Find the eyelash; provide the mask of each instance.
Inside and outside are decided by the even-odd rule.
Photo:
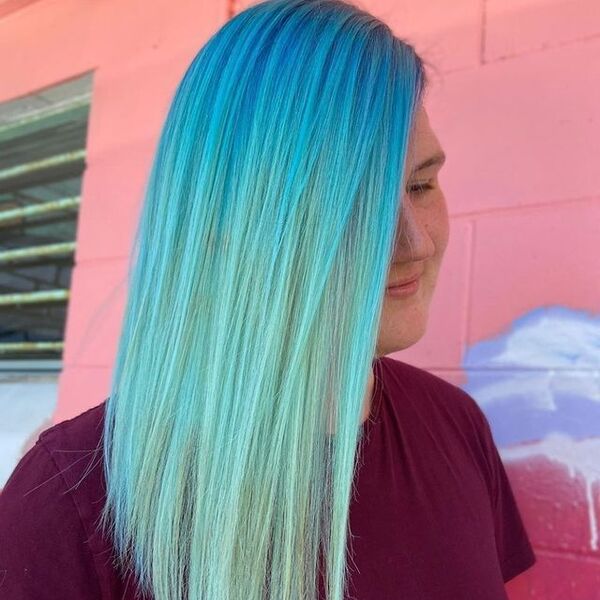
[[[409,192],[418,196],[423,194],[427,191],[435,189],[433,188],[435,187],[428,182],[427,182],[423,184],[416,184],[414,185],[409,187]],[[413,189],[415,189],[418,191],[413,191]]]

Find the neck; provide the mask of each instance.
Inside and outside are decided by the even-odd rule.
[[[369,375],[366,393],[365,394],[363,404],[363,412],[361,416],[361,424],[365,422],[369,416],[371,409],[372,401],[374,386],[374,375],[372,367],[369,374]]]
[[[369,416],[371,411],[373,395],[375,379],[374,378],[373,368],[371,368],[369,372],[367,386],[363,401],[363,410],[361,416],[360,424],[362,424],[367,420]],[[328,436],[333,434],[330,423],[328,430]]]

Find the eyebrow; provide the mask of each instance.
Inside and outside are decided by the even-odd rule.
[[[446,159],[446,155],[443,151],[439,151],[419,164],[411,173],[415,173],[428,167],[434,165],[443,165]]]

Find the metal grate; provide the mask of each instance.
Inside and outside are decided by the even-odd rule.
[[[62,355],[64,330],[75,247],[76,230],[80,201],[81,177],[85,167],[85,150],[90,99],[91,77],[86,75],[28,96],[0,104],[0,369],[9,364],[9,359],[34,360],[60,359]]]

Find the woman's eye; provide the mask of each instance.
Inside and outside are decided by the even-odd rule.
[[[434,189],[434,186],[427,182],[422,182],[424,183],[414,184],[408,188],[409,193],[416,195],[421,195],[430,190]]]

